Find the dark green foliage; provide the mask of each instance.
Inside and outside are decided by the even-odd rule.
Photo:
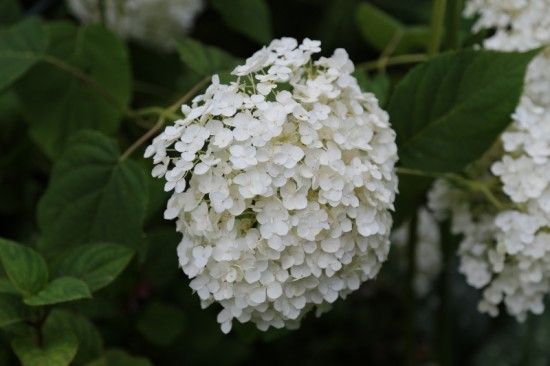
[[[21,301],[16,295],[0,293],[0,328],[22,321],[26,318],[25,309]]]
[[[32,249],[14,242],[0,238],[0,257],[3,268],[9,279],[15,288],[24,295],[31,295],[36,293],[42,289],[46,284],[48,279],[48,268],[42,256]]]
[[[534,51],[525,53],[503,53],[491,51],[468,51],[448,53],[437,57],[415,68],[397,85],[388,107],[393,126],[397,133],[400,161],[403,166],[430,172],[459,172],[489,149],[500,134],[510,123],[510,117],[520,98],[525,72],[528,64],[538,52]]]
[[[75,244],[86,244],[98,241],[108,241],[124,244],[136,250],[140,248],[143,240],[142,227],[147,201],[147,188],[144,173],[134,161],[121,161],[119,152],[115,142],[96,132],[84,131],[72,139],[63,156],[54,166],[48,189],[40,201],[38,209],[38,222],[43,234],[39,248],[50,254]]]
[[[29,19],[15,25],[5,30],[0,30],[0,91],[8,86],[20,77],[39,61],[46,49],[47,45],[47,38],[41,22],[36,19]]]
[[[427,43],[429,36],[429,28],[425,26],[407,26],[395,18],[376,7],[367,3],[362,3],[357,10],[356,16],[358,28],[366,42],[372,47],[379,51],[383,51],[389,49],[393,49],[393,54],[400,54],[420,51],[426,48]]]
[[[505,53],[468,50],[444,54],[414,68],[396,87],[388,106],[392,124],[397,133],[397,140],[401,166],[431,173],[454,173],[463,171],[468,165],[481,157],[494,143],[500,134],[509,124],[511,115],[519,100],[526,68],[537,52],[517,53]],[[424,194],[430,186],[431,180],[425,177],[403,176],[400,181],[400,194],[397,199],[395,219],[398,223],[408,216],[424,200]]]
[[[20,5],[17,0],[5,0],[0,3],[0,28],[6,24],[10,24],[15,22],[21,18],[22,13]]]
[[[197,41],[192,39],[181,40],[178,46],[178,53],[183,63],[192,71],[201,76],[207,76],[224,71],[230,71],[234,66],[238,65],[240,61],[226,52],[216,47],[204,45]]]
[[[212,6],[221,16],[227,26],[240,33],[261,44],[268,43],[273,38],[271,21],[269,9],[265,0],[209,0]]]
[[[80,246],[70,249],[57,261],[52,266],[52,271],[54,275],[69,275],[83,280],[87,285],[91,291],[96,291],[110,284],[124,269],[130,261],[133,255],[133,251],[127,247],[122,245],[98,243]]]
[[[344,46],[357,66],[355,74],[362,89],[376,95],[398,134],[400,166],[426,173],[460,173],[492,146],[506,125],[521,92],[525,68],[536,52],[506,54],[466,49],[483,38],[469,33],[470,22],[463,20],[444,36],[444,50],[464,48],[439,55],[415,67],[412,62],[388,62],[394,55],[425,54],[430,35],[430,0],[209,0],[189,36],[180,39],[176,51],[167,54],[125,41],[100,24],[80,25],[69,14],[63,1],[0,1],[0,365],[51,366],[252,365],[381,365],[426,364],[533,365],[547,363],[548,318],[534,318],[519,326],[500,319],[492,321],[476,312],[477,293],[458,274],[455,253],[457,240],[445,229],[445,270],[430,295],[417,303],[411,317],[403,250],[393,249],[377,280],[369,281],[345,300],[338,300],[331,311],[319,318],[310,313],[299,329],[261,332],[249,324],[235,324],[231,335],[222,334],[216,321],[219,305],[203,310],[178,265],[176,248],[182,237],[162,215],[168,197],[161,180],[151,178],[151,163],[142,159],[145,143],[129,153],[127,149],[162,117],[169,122],[179,111],[174,103],[193,88],[199,91],[214,72],[229,81],[229,71],[273,38],[287,36],[322,40],[324,56]],[[423,203],[432,178],[402,175],[394,219],[401,224]],[[448,14],[447,31],[456,15]],[[413,331],[405,326],[413,319]],[[522,350],[508,357],[517,348]]]
[[[48,316],[41,329],[40,335],[33,334],[17,337],[12,341],[12,346],[14,351],[17,355],[24,366],[48,365],[55,366],[61,366],[68,365],[74,358],[78,349],[78,340],[76,336],[73,332],[69,331],[60,317],[54,312]]]
[[[73,277],[60,277],[55,279],[46,285],[40,291],[33,295],[29,296],[24,299],[25,304],[32,306],[38,306],[51,305],[59,303],[83,299],[92,297],[89,289],[85,282]]]
[[[185,325],[185,314],[181,308],[156,302],[147,305],[138,319],[136,326],[140,333],[149,341],[154,344],[162,346],[168,346],[172,344],[182,332]]]
[[[49,34],[50,43],[45,59],[30,71],[18,84],[16,88],[21,101],[27,107],[22,111],[30,124],[30,135],[48,156],[56,158],[62,151],[70,137],[83,129],[93,129],[110,135],[116,132],[130,98],[130,70],[127,52],[123,44],[114,35],[98,25],[87,26],[79,28],[72,24],[64,22],[57,22],[49,25],[41,34]]]

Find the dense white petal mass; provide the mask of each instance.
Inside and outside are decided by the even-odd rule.
[[[549,44],[550,36],[550,17],[547,15],[550,8],[550,0],[470,0],[466,3],[465,16],[478,17],[473,29],[477,31],[484,29],[496,29],[495,34],[485,41],[485,48],[507,51],[523,51],[532,49]]]
[[[93,23],[102,22],[110,29],[122,37],[135,40],[156,48],[170,50],[175,46],[177,38],[188,32],[194,23],[194,19],[204,6],[204,0],[67,0],[67,4],[74,15],[85,23]]]
[[[217,301],[223,308],[218,318],[223,331],[228,332],[234,319],[243,322],[252,321],[260,329],[297,326],[303,315],[312,309],[323,310],[331,303],[357,289],[361,282],[375,277],[388,254],[391,215],[397,184],[394,168],[397,158],[394,132],[391,128],[387,113],[380,108],[374,95],[362,92],[353,76],[354,66],[343,49],[337,49],[331,57],[312,58],[312,54],[320,51],[320,42],[307,39],[300,45],[294,38],[281,38],[263,48],[234,70],[235,81],[223,85],[216,75],[204,94],[196,97],[190,106],[181,107],[184,115],[155,139],[145,152],[156,164],[152,175],[166,178],[166,190],[173,191],[165,215],[167,219],[177,219],[177,229],[184,235],[178,249],[179,263],[205,307]]]
[[[473,177],[498,191],[505,208],[499,208],[489,205],[481,205],[464,192],[441,181],[436,183],[430,195],[430,206],[441,215],[450,215],[454,232],[464,236],[459,251],[461,261],[460,269],[470,285],[483,290],[483,298],[479,305],[479,309],[492,315],[498,315],[500,305],[504,304],[507,312],[521,320],[530,312],[538,314],[544,310],[544,296],[550,292],[550,15],[550,0],[469,0],[466,11],[468,15],[479,15],[475,29],[491,28],[496,30],[494,35],[485,42],[485,48],[507,51],[522,51],[539,47],[547,47],[529,66],[522,98],[512,118],[513,122],[509,128],[501,137],[501,152],[492,155],[486,175]]]

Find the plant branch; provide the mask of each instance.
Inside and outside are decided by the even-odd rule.
[[[391,56],[395,51],[401,40],[403,36],[403,32],[400,28],[400,30],[396,31],[389,43],[388,43],[377,61],[377,66],[380,72],[384,72],[388,63],[388,61]]]
[[[89,86],[93,89],[108,102],[120,111],[124,112],[126,108],[110,93],[105,89],[95,80],[79,69],[67,63],[62,60],[50,55],[42,55],[42,60],[47,63],[54,66],[63,71],[78,79]]]
[[[462,15],[462,11],[463,7],[462,0],[449,0],[448,6],[449,20],[448,28],[447,45],[448,47],[454,50],[460,49],[460,22]]]
[[[442,236],[439,244],[442,258],[442,267],[438,281],[439,306],[437,330],[438,346],[438,352],[439,364],[442,366],[451,366],[453,358],[452,338],[453,328],[453,293],[449,290],[452,286],[453,262],[453,256],[457,248],[456,238],[451,234],[449,222],[445,222],[438,227]]]
[[[160,115],[157,122],[127,149],[121,156],[120,160],[125,160],[143,144],[147,142],[152,137],[163,127],[166,120],[170,118],[176,119],[180,116],[175,113],[181,105],[186,103],[210,81],[210,77],[206,77],[201,80],[179,99],[168,107],[164,109],[157,107],[152,107],[137,111],[131,112],[132,114],[137,116],[141,115],[156,114]]]
[[[449,173],[438,173],[421,171],[419,170],[399,167],[395,169],[398,174],[432,178],[437,179],[439,178],[448,180],[467,187],[470,191],[482,193],[488,201],[499,210],[503,210],[506,209],[505,205],[497,198],[488,186],[481,182],[465,178],[457,174]]]
[[[184,95],[179,99],[169,106],[166,110],[172,113],[176,112],[178,108],[179,108],[184,104],[188,102],[191,98],[203,88],[207,85],[210,80],[210,76],[207,76],[202,79],[196,84]]]
[[[169,110],[159,107],[153,106],[135,110],[130,110],[127,112],[127,116],[133,119],[136,119],[142,117],[154,115],[159,116],[163,116],[172,119],[177,119],[181,116],[176,113],[168,111]]]
[[[417,273],[417,268],[416,264],[417,256],[417,232],[418,216],[416,212],[414,212],[409,223],[407,249],[407,276],[406,299],[407,305],[406,340],[407,365],[416,365],[416,307],[415,280]]]
[[[156,134],[156,132],[162,128],[165,122],[165,118],[161,116],[158,120],[156,124],[147,131],[126,150],[121,156],[120,160],[122,161],[126,160],[129,156],[143,144]]]
[[[440,49],[443,37],[447,0],[433,0],[432,16],[431,21],[431,29],[429,42],[427,52],[430,57],[438,53]]]
[[[390,57],[384,58],[384,67],[388,66],[403,65],[408,64],[419,63],[427,60],[428,56],[425,54],[406,54]],[[378,69],[380,66],[381,59],[373,61],[365,62],[357,65],[357,68],[366,71],[370,71]]]

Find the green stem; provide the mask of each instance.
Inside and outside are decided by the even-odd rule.
[[[384,58],[384,66],[404,65],[405,64],[419,63],[427,60],[428,56],[425,54],[406,54],[390,57]],[[378,69],[380,67],[381,59],[373,61],[365,62],[357,65],[357,69],[361,69],[365,71],[370,71]]]
[[[106,7],[105,0],[100,0],[99,3],[100,19],[100,23],[101,21],[102,25],[107,26],[106,21]]]
[[[186,103],[197,93],[206,86],[211,79],[211,76],[207,76],[202,79],[196,84],[184,95],[179,99],[177,100],[167,108],[167,110],[173,113],[177,111],[182,105]]]
[[[449,1],[448,5],[449,21],[447,41],[447,44],[450,49],[456,50],[460,48],[460,23],[462,16],[462,11],[463,7],[462,4],[462,0],[447,0]]]
[[[535,320],[532,314],[528,315],[525,326],[526,328],[526,335],[524,336],[524,340],[521,348],[522,350],[521,361],[520,365],[531,365],[535,364],[533,355],[534,349],[533,344],[537,344],[535,342],[536,333],[535,335],[537,323],[536,325]]]
[[[389,43],[388,43],[377,61],[377,67],[381,73],[385,72],[386,67],[391,56],[394,52],[397,47],[403,36],[403,30],[398,30],[393,36]]]
[[[163,127],[166,120],[172,116],[176,116],[175,120],[180,116],[175,114],[181,105],[186,103],[207,84],[211,77],[205,77],[194,86],[182,97],[168,107],[164,109],[156,107],[147,108],[144,113],[153,114],[159,114],[159,118],[156,124],[147,131],[127,149],[121,156],[120,160],[125,160],[143,144],[147,142],[151,138]]]
[[[429,56],[433,56],[437,54],[440,49],[444,31],[445,16],[446,10],[447,0],[434,0],[433,5],[432,11],[431,26],[431,35],[428,46],[427,52]]]
[[[488,186],[481,182],[465,178],[457,174],[447,173],[437,173],[420,171],[420,170],[399,167],[395,169],[398,174],[433,178],[436,179],[445,179],[463,186],[474,192],[482,193],[486,199],[500,211],[506,209],[506,207],[494,194]]]
[[[136,150],[143,144],[146,142],[156,134],[156,132],[162,128],[165,122],[164,117],[160,116],[156,124],[152,127],[144,134],[137,140],[127,149],[124,152],[119,159],[122,161],[126,160]]]
[[[497,209],[501,210],[505,210],[506,208],[504,204],[494,195],[490,188],[481,182],[469,180],[466,180],[469,185],[470,189],[474,191],[477,191],[483,194],[490,203],[494,205]]]
[[[407,364],[412,366],[416,364],[416,307],[416,297],[414,285],[417,272],[417,268],[416,264],[417,260],[417,230],[418,218],[416,212],[412,216],[409,225],[409,231],[407,247],[407,279],[406,298],[407,306],[406,310],[407,314],[406,329],[406,344]]]
[[[453,356],[452,349],[452,342],[453,300],[451,290],[452,274],[453,270],[452,263],[452,257],[456,249],[455,240],[450,232],[450,224],[447,222],[441,226],[442,239],[440,242],[440,250],[442,254],[442,268],[439,280],[439,297],[440,297],[437,332],[438,336],[438,352],[439,364],[443,366],[448,366],[452,365]]]
[[[415,169],[413,169],[402,167],[397,167],[396,170],[397,173],[403,175],[407,175],[423,177],[434,178],[434,179],[441,178],[445,178],[446,175],[442,173],[436,173],[423,171]]]
[[[141,117],[153,115],[162,116],[172,119],[176,119],[180,118],[180,115],[176,113],[160,107],[153,106],[135,110],[131,110],[127,112],[128,117],[135,119]]]
[[[41,57],[43,61],[58,68],[63,71],[78,79],[89,86],[93,89],[108,102],[112,104],[116,108],[120,111],[124,112],[126,108],[109,92],[105,89],[95,80],[79,69],[67,63],[62,60],[50,55],[45,55]]]

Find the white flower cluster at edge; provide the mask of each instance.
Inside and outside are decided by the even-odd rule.
[[[193,25],[194,19],[204,6],[204,0],[67,0],[68,7],[76,17],[85,23],[95,23],[102,22],[110,29],[122,37],[138,41],[158,49],[169,50],[174,49],[177,38],[188,32]]]
[[[343,49],[337,49],[332,56],[312,60],[312,54],[320,52],[320,42],[306,39],[300,44],[293,38],[282,38],[261,49],[233,71],[236,81],[223,85],[215,75],[205,93],[181,108],[185,117],[165,129],[146,150],[146,157],[154,158],[153,176],[166,178],[165,190],[173,192],[165,212],[165,219],[177,219],[177,229],[184,236],[177,250],[182,270],[192,279],[190,286],[199,296],[204,307],[216,302],[223,308],[217,317],[223,331],[230,332],[233,319],[243,322],[252,321],[259,329],[296,327],[305,313],[314,308],[319,311],[358,288],[362,282],[376,276],[389,251],[389,237],[392,221],[390,213],[397,188],[395,132],[391,128],[387,113],[380,108],[374,94],[362,93],[353,75],[354,66]]]
[[[416,251],[415,255],[416,263],[416,275],[413,281],[414,290],[418,296],[426,296],[432,287],[435,280],[440,273],[442,268],[442,253],[440,249],[441,235],[438,222],[430,211],[423,206],[417,211],[416,240]],[[405,222],[392,232],[391,237],[392,245],[405,250],[408,245],[410,222]]]
[[[508,313],[523,321],[529,312],[539,314],[544,311],[544,296],[550,292],[550,49],[546,48],[530,65],[527,73],[524,92],[520,103],[512,117],[513,123],[501,137],[503,153],[492,162],[489,176],[479,178],[498,187],[507,206],[503,211],[488,207],[473,207],[467,194],[441,181],[437,182],[430,195],[430,205],[441,217],[451,212],[453,231],[464,236],[458,252],[461,260],[460,269],[470,285],[483,290],[483,296],[479,306],[480,311],[497,316],[500,304],[504,304]],[[496,28],[496,33],[484,43],[485,48],[506,51],[522,51],[543,46],[550,46],[550,0],[469,0],[465,14],[479,16],[475,29]]]

